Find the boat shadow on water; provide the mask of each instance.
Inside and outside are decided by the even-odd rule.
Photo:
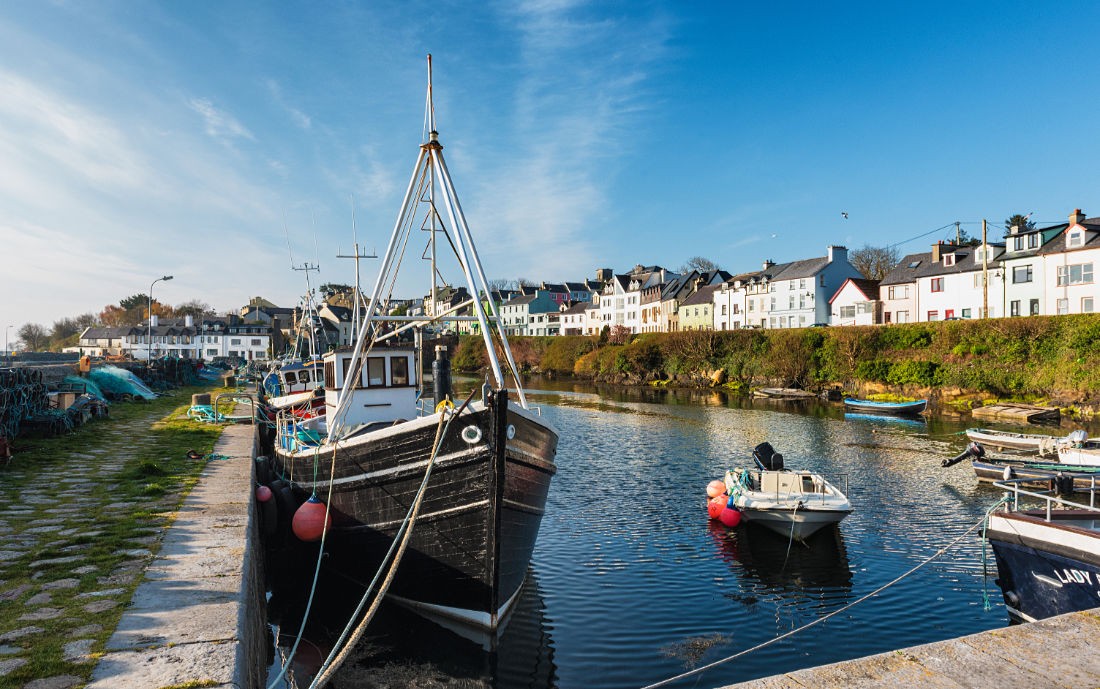
[[[536,576],[530,572],[505,626],[492,637],[474,638],[449,630],[401,606],[387,601],[382,604],[368,631],[333,678],[333,685],[348,689],[375,687],[435,687],[543,689],[557,687],[557,671],[546,608]],[[322,575],[301,642],[291,664],[292,677],[275,686],[284,687],[307,686],[315,676],[348,622],[349,601],[358,601],[363,589],[340,578]],[[266,687],[278,675],[293,648],[307,603],[299,586],[272,592],[269,602],[269,621],[279,633]]]
[[[736,529],[730,529],[711,521],[708,526],[719,556],[737,572],[744,575],[744,582],[760,593],[782,593],[811,591],[825,589],[850,591],[852,584],[852,574],[841,531],[835,525],[822,529],[802,543],[790,541],[759,525],[743,524]],[[746,594],[734,594],[742,598]]]

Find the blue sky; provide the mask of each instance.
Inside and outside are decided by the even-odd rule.
[[[677,266],[701,254],[733,272],[752,270],[766,258],[779,262],[824,255],[827,244],[880,246],[904,241],[958,220],[975,235],[984,216],[998,229],[1009,214],[1031,212],[1039,222],[1061,222],[1076,207],[1099,216],[1097,173],[1100,60],[1088,37],[1100,16],[1097,3],[912,3],[570,2],[127,2],[7,2],[0,9],[0,244],[4,249],[0,326],[42,323],[102,309],[168,273],[176,278],[153,288],[156,299],[175,304],[197,297],[224,312],[258,295],[291,307],[306,288],[292,264],[319,263],[314,282],[353,282],[353,263],[334,256],[351,252],[353,198],[359,241],[383,250],[422,139],[426,53],[433,53],[437,121],[449,164],[490,278],[581,279],[603,266],[624,272],[637,263]],[[399,286],[400,297],[423,294],[428,270],[419,268]],[[954,228],[899,246],[901,253],[920,251]],[[362,276],[371,282],[378,262],[367,261]]]

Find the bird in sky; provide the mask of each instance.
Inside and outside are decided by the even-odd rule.
[[[847,212],[842,211],[841,214],[844,219],[848,219],[849,216]]]

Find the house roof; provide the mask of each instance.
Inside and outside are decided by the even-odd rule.
[[[798,279],[815,276],[829,264],[828,256],[801,260],[785,264],[785,268],[781,272],[773,274],[772,280],[783,280]]]
[[[1070,226],[1066,224],[1057,235],[1041,247],[1037,253],[1041,255],[1064,253],[1100,248],[1100,218],[1090,218],[1079,223],[1086,231],[1096,233],[1090,238],[1086,235],[1087,240],[1082,246],[1067,248],[1064,237]]]
[[[921,267],[931,262],[931,252],[925,252],[906,255],[886,274],[880,282],[880,286],[911,283],[915,282]]]
[[[879,281],[863,278],[848,278],[840,287],[829,300],[830,305],[845,288],[850,283],[864,295],[868,301],[874,301],[879,299]]]
[[[502,304],[502,306],[517,306],[529,304],[536,299],[536,294],[529,294],[527,295],[519,295]]]
[[[567,308],[562,309],[561,313],[565,314],[576,315],[583,314],[591,304],[590,302],[580,301],[571,303]]]
[[[702,304],[709,304],[713,302],[713,293],[720,287],[720,283],[713,285],[708,285],[700,287],[697,291],[683,301],[679,306],[688,306]]]

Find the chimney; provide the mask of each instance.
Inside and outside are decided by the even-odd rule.
[[[828,262],[832,263],[835,261],[847,261],[847,249],[843,246],[827,246],[828,254]]]
[[[1082,223],[1086,219],[1084,214],[1082,213],[1081,209],[1075,209],[1073,213],[1069,217],[1069,222],[1071,226]]]
[[[932,246],[932,257],[931,259],[933,263],[939,262],[941,257],[941,252],[943,245],[943,241],[939,241]]]
[[[151,314],[150,317],[150,326],[154,328],[158,326],[158,315],[156,314]]]
[[[192,315],[186,315],[185,318],[185,327],[193,327],[194,325],[194,319]]]
[[[767,270],[776,264],[770,259],[766,259],[763,263],[763,270]]]

